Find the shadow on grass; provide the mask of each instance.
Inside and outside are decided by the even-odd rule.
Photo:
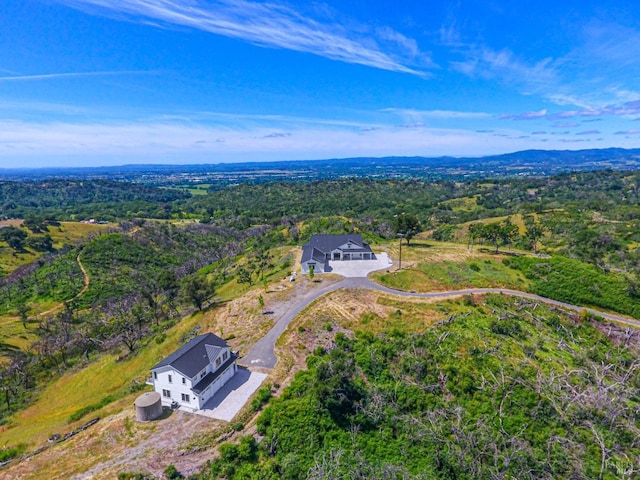
[[[424,249],[433,248],[433,246],[429,244],[425,244],[419,243],[417,244],[408,244],[410,245],[403,244],[403,248],[420,249]]]
[[[525,255],[519,252],[518,252],[499,250],[497,252],[495,248],[488,248],[480,247],[482,248],[477,248],[478,251],[484,253],[494,255],[500,255],[509,256],[520,257]]]

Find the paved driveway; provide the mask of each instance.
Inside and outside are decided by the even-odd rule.
[[[374,271],[386,269],[390,269],[393,263],[385,252],[375,254],[376,258],[375,260],[362,260],[340,261],[329,261],[330,272],[349,278],[354,277],[367,277],[368,274]]]
[[[367,278],[355,276],[329,285],[310,292],[277,321],[273,328],[252,347],[244,358],[240,360],[244,365],[271,368],[275,367],[277,360],[274,351],[274,346],[277,340],[292,320],[310,304],[318,298],[328,293],[341,289],[363,289],[376,290],[404,297],[423,298],[439,298],[443,299],[468,295],[501,294],[525,298],[557,306],[579,312],[583,310],[608,320],[640,328],[640,321],[618,315],[602,312],[589,308],[572,305],[532,294],[508,289],[494,288],[475,288],[452,291],[420,293],[395,290],[373,282]]]
[[[260,386],[267,376],[266,374],[251,371],[245,368],[239,366],[235,375],[209,400],[205,404],[202,409],[192,413],[216,419],[223,420],[230,422],[245,404],[249,398]]]

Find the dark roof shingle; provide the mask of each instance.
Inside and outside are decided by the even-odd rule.
[[[208,333],[194,338],[150,369],[153,370],[165,366],[170,366],[187,377],[193,377],[210,363],[209,353],[217,349],[207,348],[207,346],[214,347],[225,348],[229,345],[221,338],[211,333]]]
[[[327,234],[319,234],[317,235],[312,235],[310,241],[303,246],[303,251],[318,250],[321,252],[327,253],[349,242],[351,242],[358,246],[348,250],[352,252],[371,252],[369,245],[363,241],[361,234],[341,234],[337,235]]]

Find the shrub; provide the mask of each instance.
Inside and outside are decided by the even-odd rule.
[[[0,452],[0,462],[4,462],[17,457],[23,454],[26,450],[26,444],[20,444],[15,446],[1,449]]]
[[[72,423],[82,418],[87,414],[100,409],[105,406],[111,403],[117,399],[117,397],[113,395],[108,395],[110,396],[105,397],[100,401],[94,404],[89,405],[78,410],[71,415],[70,416],[67,421],[68,423]]]
[[[493,319],[490,324],[490,330],[494,333],[501,335],[509,336],[515,338],[522,338],[523,334],[522,328],[520,324],[517,320],[511,319],[501,319],[503,320]]]
[[[164,474],[167,479],[168,480],[174,480],[183,479],[184,477],[176,468],[173,464],[172,464],[165,469]]]
[[[259,410],[264,404],[268,402],[272,395],[271,389],[271,385],[266,385],[259,389],[251,404],[251,410],[255,412]]]

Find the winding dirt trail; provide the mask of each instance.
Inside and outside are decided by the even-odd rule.
[[[57,305],[45,311],[38,314],[37,317],[43,317],[54,313],[58,311],[64,307],[64,305],[77,299],[83,295],[88,289],[90,284],[90,278],[86,269],[82,263],[80,257],[81,253],[79,253],[76,258],[79,267],[83,274],[83,280],[84,284],[82,288],[75,296],[68,300],[64,301]]]

